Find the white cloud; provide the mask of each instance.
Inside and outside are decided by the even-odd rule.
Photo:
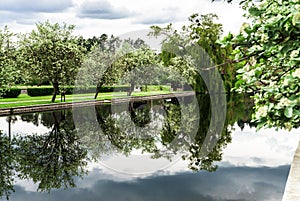
[[[182,17],[178,16],[178,14],[180,11],[181,10],[177,7],[171,7],[167,8],[164,8],[160,10],[154,10],[151,15],[146,15],[142,13],[139,14],[134,21],[134,23],[138,23],[147,25],[152,26],[150,25],[162,24],[166,24],[173,23],[182,20]]]
[[[0,9],[1,10],[9,11],[14,12],[21,13],[42,12],[56,12],[63,11],[73,6],[72,0],[66,0],[60,1],[62,0],[50,0],[52,1],[44,0],[37,0],[39,1],[33,0],[1,0]]]
[[[134,13],[131,13],[127,8],[123,7],[124,8],[119,8],[109,3],[111,2],[104,0],[98,0],[96,1],[86,1],[82,4],[81,5],[79,9],[79,13],[76,15],[80,18],[88,18],[103,19],[107,19],[109,20],[114,19],[118,19],[127,18],[134,15]]]
[[[1,16],[0,23],[0,27],[7,25],[15,32],[31,31],[36,22],[42,22],[47,20],[60,23],[65,22],[68,24],[75,24],[76,28],[75,33],[87,37],[98,36],[104,33],[118,35],[128,32],[142,29],[146,29],[153,24],[161,26],[165,26],[166,24],[173,23],[175,28],[179,28],[183,25],[188,23],[188,17],[194,13],[204,14],[211,13],[217,13],[220,17],[220,21],[224,26],[225,33],[229,31],[236,32],[239,30],[240,26],[244,20],[242,17],[243,10],[236,4],[228,4],[222,1],[218,1],[213,3],[209,0],[188,0],[184,1],[178,0],[154,0],[150,1],[142,0],[85,0],[68,0],[36,1],[14,0],[2,0],[0,6],[0,12]]]

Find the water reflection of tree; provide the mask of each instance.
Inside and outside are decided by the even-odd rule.
[[[117,152],[118,148],[112,144],[112,143],[104,133],[113,132],[113,130],[107,130],[110,128],[103,128],[101,129],[97,120],[94,115],[95,111],[93,107],[88,107],[83,109],[79,108],[74,108],[73,112],[74,120],[76,121],[76,125],[80,139],[87,149],[88,153],[88,157],[95,160],[99,159],[103,156],[111,154]],[[106,117],[111,115],[110,106],[108,105],[102,105],[101,108],[101,114]]]
[[[152,136],[156,134],[155,133],[156,128],[152,127],[152,129],[139,129],[144,127],[147,125],[151,118],[149,113],[150,111],[149,103],[140,103],[129,102],[127,107],[130,115],[128,115],[127,111],[121,111],[113,113],[109,107],[105,115],[101,107],[96,107],[96,115],[100,128],[111,144],[113,146],[117,148],[116,152],[117,151],[128,156],[133,149],[140,149],[144,152],[153,152],[158,149],[155,144],[155,140]]]
[[[131,101],[128,105],[128,110],[130,114],[131,119],[134,123],[136,125],[140,127],[146,127],[144,126],[150,123],[151,119],[149,112],[150,114],[151,105],[151,101],[138,101],[140,102]]]
[[[160,102],[152,103],[150,101],[125,103],[129,112],[129,116],[124,110],[112,111],[110,105],[105,105],[97,106],[93,110],[86,108],[75,115],[82,121],[78,122],[80,141],[86,146],[90,158],[97,159],[104,155],[108,155],[112,153],[121,153],[128,155],[135,149],[139,149],[143,152],[153,153],[153,158],[165,157],[170,159],[178,153],[182,155],[182,158],[190,161],[189,168],[193,170],[204,170],[213,171],[217,169],[215,162],[222,160],[222,152],[226,145],[231,142],[231,127],[237,122],[242,129],[246,123],[252,125],[250,121],[252,103],[250,99],[242,95],[238,95],[228,96],[227,105],[227,118],[223,129],[217,137],[218,141],[208,154],[203,155],[200,151],[204,148],[204,141],[207,135],[212,116],[210,108],[211,100],[209,95],[199,95],[197,98],[199,110],[199,115],[181,115],[182,106],[176,98],[171,99],[171,101],[160,100]],[[42,124],[50,128],[56,121],[51,112],[42,114]],[[158,124],[152,124],[150,128],[143,130],[137,130],[136,127],[146,127],[153,119],[162,117],[162,112],[165,116],[161,129]],[[75,126],[69,110],[67,118],[63,120],[70,130]],[[184,114],[194,114],[192,111],[196,109],[192,103],[184,108],[188,111]],[[197,135],[191,135],[193,128],[197,128]],[[153,109],[153,104],[160,106],[160,110]],[[95,109],[97,119],[92,115]],[[157,147],[158,144],[163,145],[163,149]],[[198,124],[195,124],[197,119],[199,119]],[[219,118],[216,114],[214,118]],[[130,126],[132,122],[135,126]],[[191,99],[190,102],[196,101]],[[186,101],[189,98],[185,97]],[[154,117],[151,117],[150,112]],[[63,117],[60,116],[55,119]]]
[[[36,126],[39,126],[39,113],[29,113],[25,114],[21,114],[20,117],[21,115],[21,120],[26,122],[30,122]]]
[[[39,184],[38,190],[51,190],[52,188],[71,187],[75,186],[75,177],[82,176],[85,172],[86,161],[90,159],[99,160],[103,156],[118,152],[128,156],[135,149],[152,154],[152,158],[167,158],[171,160],[174,155],[179,154],[185,159],[189,161],[189,168],[196,171],[201,170],[213,171],[217,169],[216,162],[221,160],[224,147],[231,142],[231,128],[236,122],[242,128],[247,124],[254,126],[250,121],[252,102],[246,97],[242,95],[229,96],[227,102],[227,118],[223,129],[216,144],[206,156],[201,153],[208,130],[212,117],[210,108],[211,100],[208,95],[200,95],[195,99],[186,97],[182,98],[173,98],[169,100],[163,100],[125,103],[126,107],[122,107],[112,110],[111,105],[104,105],[83,109],[52,112],[28,115],[22,115],[21,119],[38,125],[42,124],[51,130],[47,133],[40,135],[15,136],[11,139],[0,133],[0,196],[8,196],[13,190],[13,179],[16,172],[20,178],[30,179]],[[194,113],[197,106],[200,113]],[[77,123],[75,128],[74,119]]]
[[[138,133],[140,137],[132,133],[136,133],[131,126],[123,126],[121,130],[120,125],[129,125],[129,121],[133,120],[139,126],[145,126],[145,122],[149,122],[149,116],[148,114],[151,109],[144,104],[142,108],[138,103],[138,109],[133,107],[134,103],[128,103],[131,119],[123,118],[123,113],[116,114],[111,112],[108,105],[104,110],[102,106],[96,108],[97,119],[100,126],[99,130],[106,136],[111,145],[124,154],[128,155],[134,149],[140,149],[144,152],[152,153],[154,158],[164,157],[169,158],[179,153],[185,159],[190,161],[189,168],[193,170],[201,170],[214,171],[218,168],[215,162],[222,160],[222,152],[226,145],[231,142],[231,130],[230,126],[241,119],[246,122],[250,119],[251,111],[250,107],[243,104],[246,99],[242,95],[235,99],[228,99],[227,118],[224,127],[219,136],[217,136],[218,140],[216,144],[208,154],[204,155],[200,152],[207,134],[211,119],[210,108],[210,97],[207,95],[202,95],[197,97],[199,104],[200,116],[182,116],[179,101],[175,98],[169,102],[165,102],[161,105],[164,109],[166,115],[164,121],[163,126],[160,133],[151,133],[157,131],[157,128],[149,129],[145,131],[149,133]],[[195,109],[192,104],[185,108],[190,111],[184,114],[192,114]],[[191,133],[196,126],[198,129],[195,137]],[[158,149],[157,145],[159,141],[164,147]],[[195,125],[196,119],[200,119],[198,125]],[[214,118],[219,118],[216,114]],[[190,140],[189,137],[195,138]],[[97,130],[92,133],[97,133]],[[147,119],[143,119],[145,116]],[[185,122],[182,124],[179,122]]]
[[[43,135],[34,135],[18,136],[16,151],[18,156],[18,163],[17,170],[19,173],[19,177],[25,179],[32,179],[35,183],[39,183],[38,190],[47,190],[49,191],[53,188],[62,188],[75,187],[74,176],[82,176],[85,172],[84,167],[86,163],[85,159],[87,151],[81,147],[74,125],[67,121],[66,115],[61,112],[52,112],[45,115],[52,115],[52,128],[50,132]]]
[[[5,195],[7,199],[9,199],[9,195],[14,191],[13,185],[14,181],[15,170],[14,172],[15,162],[15,155],[10,138],[6,135],[4,135],[0,130],[0,198]]]
[[[200,118],[197,112],[195,116],[190,115],[182,116],[181,111],[183,109],[176,98],[171,99],[171,101],[161,101],[160,105],[163,110],[165,116],[161,129],[158,125],[154,124],[143,131],[138,127],[145,127],[150,118],[149,112],[151,111],[157,117],[162,116],[162,111],[150,108],[148,103],[141,104],[132,102],[128,103],[130,118],[126,117],[126,112],[122,111],[118,113],[112,113],[109,106],[102,106],[96,107],[96,114],[99,125],[94,124],[94,127],[89,124],[89,132],[84,132],[87,134],[92,134],[93,140],[88,141],[92,144],[86,147],[113,147],[114,151],[120,152],[128,156],[133,149],[139,149],[143,152],[153,153],[152,158],[157,158],[164,157],[170,159],[177,154],[182,154],[183,158],[190,159],[190,168],[194,170],[199,169],[203,169],[211,171],[216,169],[212,162],[221,160],[221,153],[222,149],[230,140],[230,132],[224,132],[220,140],[217,145],[210,154],[201,158],[199,152],[205,137],[210,122],[209,103],[209,98],[200,97],[201,101],[200,108]],[[194,114],[195,104],[191,104],[185,107],[186,111],[185,114]],[[106,140],[95,140],[95,136],[99,137],[100,135],[106,136]],[[98,151],[92,155],[96,156],[100,148],[89,151]],[[198,127],[197,133],[193,135],[193,130]],[[109,142],[109,146],[103,144],[100,142]],[[158,148],[158,144],[163,145],[163,148]],[[133,119],[135,126],[130,125]],[[199,125],[196,124],[199,117],[200,119]],[[81,124],[79,128],[85,128]],[[198,100],[189,100],[192,102]],[[93,132],[90,128],[94,128]]]
[[[210,99],[208,95],[200,95],[197,99],[201,100],[200,109],[200,122],[198,132],[196,138],[195,143],[190,146],[190,155],[183,156],[186,158],[187,157],[190,161],[189,167],[193,170],[201,170],[214,171],[218,168],[215,162],[222,160],[222,152],[225,147],[231,142],[231,136],[232,128],[234,124],[240,122],[245,122],[242,124],[237,124],[243,129],[246,122],[252,126],[254,126],[250,122],[252,111],[252,106],[253,104],[250,98],[242,94],[235,94],[233,95],[228,95],[227,104],[226,120],[220,136],[219,135],[218,141],[214,147],[206,156],[202,157],[199,151],[203,143],[209,124],[209,119],[211,118],[210,109]],[[215,117],[218,118],[218,116]]]

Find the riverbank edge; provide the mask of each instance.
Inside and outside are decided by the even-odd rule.
[[[293,159],[291,163],[291,166],[287,180],[284,192],[282,201],[299,201],[300,199],[300,195],[299,191],[300,187],[300,142],[299,140],[297,150],[296,148],[295,153]]]
[[[4,116],[15,115],[26,113],[41,112],[56,110],[70,109],[74,107],[86,107],[100,105],[104,104],[119,103],[133,101],[137,101],[150,100],[168,98],[180,97],[189,96],[195,95],[195,92],[189,92],[191,91],[187,92],[179,92],[168,94],[146,95],[148,96],[131,96],[123,98],[117,98],[102,100],[81,101],[75,102],[67,102],[47,104],[43,104],[30,106],[23,106],[7,108],[0,108],[0,116]]]

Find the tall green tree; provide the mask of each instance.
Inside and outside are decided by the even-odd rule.
[[[9,31],[8,27],[6,27],[2,30],[0,30],[0,95],[6,91],[4,90],[7,90],[17,82],[20,81],[22,72],[21,71],[18,67],[17,64],[18,53],[17,48],[16,40],[12,39],[17,36],[13,33]]]
[[[134,88],[137,84],[148,84],[155,79],[158,75],[159,69],[157,68],[159,64],[159,59],[156,53],[148,47],[145,46],[138,49],[132,49],[134,50],[128,52],[124,55],[118,59],[116,60],[115,64],[117,68],[121,69],[122,73],[121,77],[123,81],[127,81],[130,85],[130,89],[128,93],[129,97],[130,96]]]
[[[133,52],[142,47],[147,47],[144,41],[140,39],[133,40],[129,38],[122,40],[120,38],[112,36],[108,38],[106,34],[102,34],[99,38],[95,37],[85,40],[84,45],[89,51],[83,62],[82,66],[79,71],[78,79],[76,81],[76,85],[80,85],[87,86],[96,85],[96,92],[94,98],[96,99],[100,91],[102,86],[107,85],[112,85],[117,83],[124,73],[131,69],[126,68],[123,64],[120,63],[124,57],[128,57]],[[91,48],[90,45],[94,45]]]
[[[24,35],[21,42],[22,56],[24,60],[23,65],[31,75],[33,77],[47,78],[52,84],[54,89],[52,99],[51,101],[54,102],[61,86],[67,85],[73,83],[83,59],[83,48],[78,43],[78,38],[72,34],[75,27],[74,25],[69,25],[65,24],[61,25],[57,23],[52,24],[48,21],[36,24],[37,29],[32,31],[29,35]]]
[[[102,86],[107,85],[111,85],[115,83],[118,78],[121,70],[114,67],[113,63],[118,56],[118,54],[107,50],[103,50],[97,46],[93,46],[87,56],[84,60],[78,74],[78,78],[76,81],[76,86],[88,86],[97,85],[96,90],[94,98],[96,99],[100,91]]]
[[[236,89],[240,91],[252,93],[255,101],[255,113],[252,119],[258,124],[258,128],[265,127],[273,127],[290,129],[300,127],[300,85],[299,87],[300,76],[300,1],[296,0],[286,1],[281,1],[263,0],[259,3],[246,0],[242,2],[243,7],[247,13],[246,16],[252,21],[248,24],[244,24],[239,35],[232,37],[228,37],[223,41],[225,45],[234,45],[233,55],[236,59],[242,61],[236,66],[239,68],[237,78]]]
[[[219,18],[214,14],[210,14],[202,15],[194,14],[189,17],[189,25],[183,26],[181,30],[174,30],[171,24],[164,28],[156,26],[152,26],[153,31],[150,35],[159,36],[167,36],[163,43],[161,56],[165,66],[169,66],[176,69],[179,73],[187,75],[185,78],[189,84],[193,86],[194,90],[198,92],[203,92],[207,90],[204,83],[195,70],[196,65],[197,69],[209,73],[211,69],[216,68],[222,76],[223,82],[228,92],[232,88],[235,77],[235,71],[232,65],[230,65],[227,59],[231,51],[231,46],[221,47],[219,41],[223,32],[222,28],[222,24],[215,22]],[[192,56],[193,63],[190,58],[186,57],[185,55]],[[185,59],[186,67],[182,67]]]

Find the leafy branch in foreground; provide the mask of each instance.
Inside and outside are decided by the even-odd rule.
[[[290,1],[280,1],[264,0],[259,3],[254,3],[250,0],[247,0],[242,3],[243,7],[247,12],[246,16],[251,20],[250,24],[244,24],[239,34],[228,40],[223,40],[224,45],[232,45],[236,48],[232,51],[235,59],[249,57],[249,59],[238,63],[237,80],[234,90],[239,91],[252,93],[255,101],[255,113],[252,118],[258,125],[258,129],[265,127],[272,127],[290,129],[299,127],[300,123],[300,86],[299,88],[300,75],[300,2],[296,0]]]

